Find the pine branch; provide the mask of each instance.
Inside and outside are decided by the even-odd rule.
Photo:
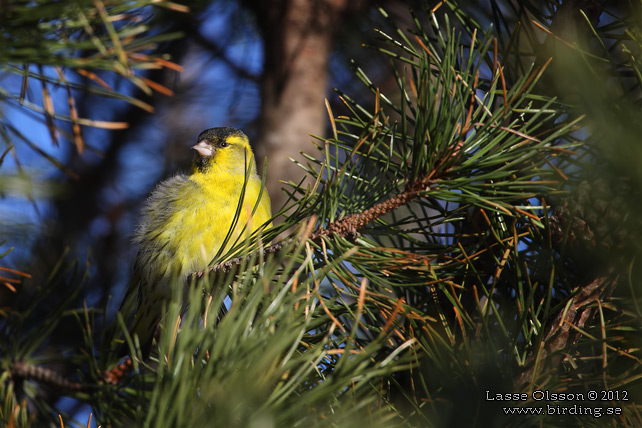
[[[25,380],[31,380],[48,385],[49,386],[66,390],[77,391],[87,391],[95,388],[95,385],[89,385],[78,382],[74,382],[64,379],[61,375],[50,369],[40,366],[29,364],[25,362],[16,362],[11,365],[10,370],[12,377]]]

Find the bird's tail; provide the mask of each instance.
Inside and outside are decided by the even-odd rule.
[[[128,290],[119,310],[126,320],[135,312],[134,318],[128,330],[132,339],[137,336],[143,358],[147,358],[150,352],[157,326],[161,319],[162,313],[161,302],[147,296],[144,288],[141,288],[141,282],[135,274],[129,285]],[[117,351],[117,356],[122,357],[132,354],[129,346],[126,340],[120,340],[120,344]]]

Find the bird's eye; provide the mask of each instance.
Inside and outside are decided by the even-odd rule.
[[[228,146],[229,146],[229,142],[228,144],[226,141],[222,141],[219,143],[219,147],[224,148]]]

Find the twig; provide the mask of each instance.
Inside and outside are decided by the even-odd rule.
[[[94,388],[94,386],[66,380],[62,376],[50,369],[41,366],[33,365],[23,362],[15,362],[10,367],[10,373],[13,378],[17,378],[36,381],[50,386],[73,391],[86,391]]]

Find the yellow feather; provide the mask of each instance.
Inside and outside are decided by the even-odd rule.
[[[130,286],[138,288],[139,306],[131,332],[137,334],[144,352],[148,352],[156,325],[162,317],[164,304],[171,296],[171,284],[177,279],[185,279],[190,273],[204,269],[219,253],[224,254],[235,244],[259,228],[272,225],[267,223],[271,217],[270,201],[266,189],[261,193],[261,180],[256,171],[254,157],[247,138],[243,133],[232,128],[215,128],[204,131],[199,138],[200,145],[194,146],[197,151],[190,175],[179,175],[162,182],[149,197],[142,211],[141,220],[135,236],[139,249]],[[235,223],[235,216],[244,191],[244,197]],[[224,241],[231,229],[230,237],[223,248]]]

